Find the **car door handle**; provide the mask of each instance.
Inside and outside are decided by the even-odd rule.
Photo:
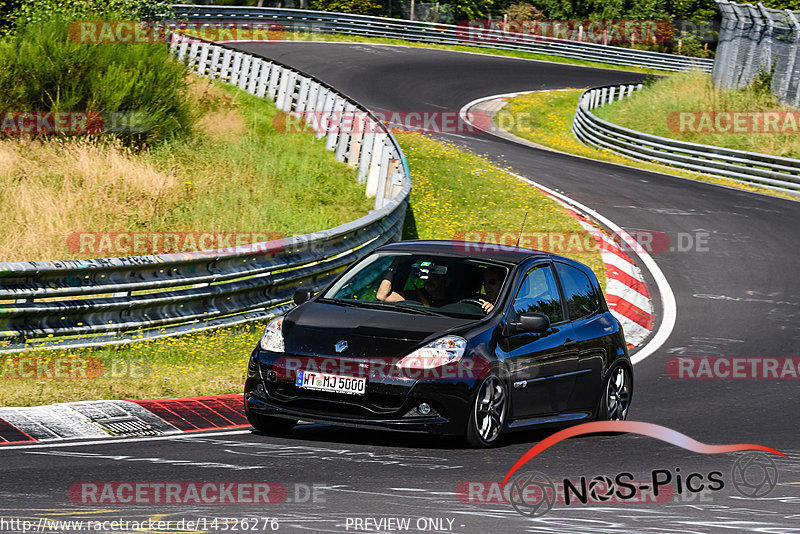
[[[576,346],[577,345],[577,341],[568,339],[564,342],[563,347],[567,348],[571,348]]]

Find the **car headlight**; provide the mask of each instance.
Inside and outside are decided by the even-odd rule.
[[[263,350],[275,352],[284,352],[284,341],[282,332],[283,320],[282,316],[272,320],[268,323],[260,340],[260,345]]]
[[[467,342],[464,338],[457,336],[445,336],[429,343],[404,357],[396,363],[396,367],[408,369],[429,369],[459,361],[464,354]]]

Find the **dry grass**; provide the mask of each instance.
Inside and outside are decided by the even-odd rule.
[[[79,249],[80,233],[112,233],[239,232],[247,234],[294,235],[336,226],[366,214],[371,205],[351,168],[337,161],[312,134],[287,134],[276,130],[273,123],[278,112],[271,103],[217,82],[195,77],[190,80],[189,95],[199,116],[193,137],[169,140],[145,152],[133,152],[106,138],[0,139],[0,218],[16,238],[0,241],[0,261],[53,260],[132,255],[133,251],[110,249]]]
[[[6,261],[33,259],[57,259],[70,256],[66,241],[69,233],[85,231],[119,231],[129,229],[130,216],[156,218],[159,212],[168,208],[180,198],[177,178],[158,170],[150,163],[117,144],[101,143],[87,139],[48,140],[43,142],[27,139],[7,139],[0,141],[0,209],[4,226],[19,238],[0,241],[0,258]]]

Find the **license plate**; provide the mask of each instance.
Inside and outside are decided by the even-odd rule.
[[[307,371],[300,370],[297,375],[296,386],[300,388],[314,390],[357,395],[364,395],[366,387],[366,377],[349,377],[318,372],[318,371]]]

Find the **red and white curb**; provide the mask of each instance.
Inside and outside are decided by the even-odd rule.
[[[627,340],[630,345],[638,347],[650,336],[654,328],[654,314],[651,296],[641,271],[624,249],[622,243],[628,244],[627,250],[634,250],[653,275],[663,299],[664,317],[658,333],[632,358],[636,362],[641,361],[655,351],[669,336],[674,326],[676,311],[673,294],[666,279],[648,253],[635,243],[632,237],[615,224],[599,214],[564,195],[517,174],[509,173],[532,185],[549,197],[564,206],[595,239],[605,268],[607,281],[605,290],[606,300],[612,313],[621,323]],[[459,112],[460,118],[465,122],[477,127],[471,120],[471,112],[475,110],[491,117],[505,105],[508,98],[537,91],[527,91],[490,96],[477,99],[463,106]],[[482,128],[486,133],[535,148],[561,152],[517,137],[498,126],[492,120],[489,129]],[[596,226],[595,221],[611,231],[611,237]]]
[[[0,408],[0,444],[46,442],[55,442],[72,439],[122,437],[137,436],[156,436],[216,429],[240,428],[249,426],[243,411],[243,394],[230,394],[176,399],[136,400],[107,400],[74,402],[32,407],[10,407]]]
[[[652,332],[654,323],[652,299],[641,271],[614,236],[609,236],[592,223],[590,219],[565,202],[543,191],[547,196],[561,205],[592,235],[599,250],[606,274],[605,296],[610,312],[621,322],[627,343],[632,346],[639,346]]]

